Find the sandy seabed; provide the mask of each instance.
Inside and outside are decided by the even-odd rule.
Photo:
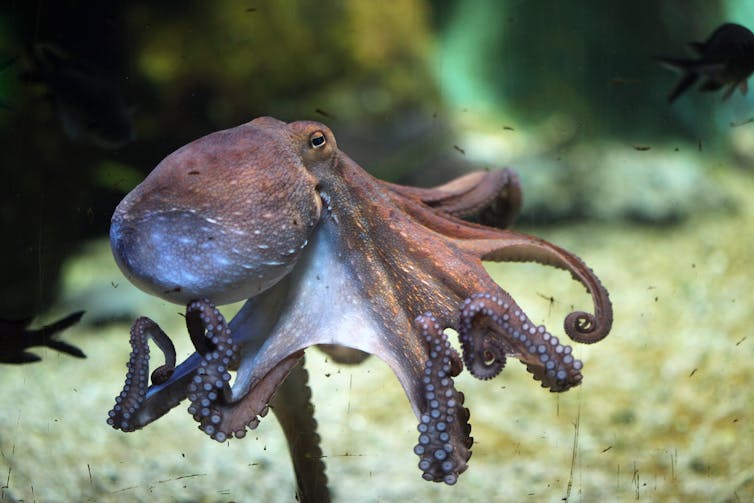
[[[387,366],[374,357],[358,367],[337,366],[316,350],[307,351],[307,363],[334,502],[583,501],[754,501],[754,335],[750,333],[754,318],[752,286],[754,270],[754,181],[750,174],[726,172],[718,177],[739,204],[736,212],[701,216],[677,226],[661,228],[594,223],[535,230],[537,234],[581,256],[608,286],[615,309],[615,324],[609,337],[594,346],[574,345],[576,355],[585,362],[583,385],[562,395],[542,390],[519,363],[511,359],[503,373],[492,381],[478,381],[465,372],[455,380],[457,388],[465,393],[475,440],[469,468],[453,487],[423,481],[412,450],[417,440],[416,421],[399,383]],[[92,243],[69,265],[62,306],[38,321],[50,321],[71,308],[90,310],[82,324],[66,333],[66,339],[86,351],[88,359],[79,360],[41,349],[42,363],[0,368],[0,502],[113,501],[294,502],[294,480],[284,439],[272,414],[244,439],[218,444],[199,431],[183,404],[141,431],[128,434],[113,430],[104,421],[123,382],[129,352],[127,323],[87,324],[99,307],[76,304],[76,299],[97,298],[99,303],[131,305],[130,310],[154,318],[178,344],[179,356],[191,351],[177,308],[134,292],[114,266],[105,242]],[[566,273],[532,264],[489,264],[490,272],[533,318],[560,336],[562,320],[572,307],[589,309],[589,297]]]

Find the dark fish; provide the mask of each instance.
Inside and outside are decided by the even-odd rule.
[[[668,96],[668,101],[672,102],[695,83],[700,76],[707,79],[700,87],[700,91],[716,91],[726,85],[729,85],[723,96],[723,100],[728,99],[737,87],[745,95],[748,89],[747,80],[754,70],[754,34],[744,26],[732,23],[725,23],[716,29],[705,42],[692,42],[688,44],[698,55],[698,59],[656,58],[666,67],[682,72],[681,79]]]
[[[51,44],[38,44],[29,49],[32,70],[24,75],[26,80],[41,83],[46,87],[54,103],[66,135],[75,142],[92,145],[102,148],[112,149],[121,147],[133,140],[134,134],[132,115],[116,82],[110,77],[93,67],[77,60]]]
[[[35,330],[27,329],[33,317],[17,320],[0,319],[0,363],[9,363],[20,364],[34,362],[41,360],[40,356],[25,350],[31,347],[38,346],[43,346],[80,358],[87,357],[80,349],[74,346],[56,338],[62,331],[78,322],[83,315],[85,311],[77,311],[51,324]]]

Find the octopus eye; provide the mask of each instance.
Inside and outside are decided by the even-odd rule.
[[[324,134],[320,131],[316,131],[310,135],[310,143],[312,147],[316,149],[323,147],[326,143],[326,138]]]

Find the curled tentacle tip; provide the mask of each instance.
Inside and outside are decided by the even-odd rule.
[[[462,348],[463,362],[471,374],[478,379],[487,380],[494,378],[504,369],[506,362],[505,347],[497,341],[492,335],[495,326],[507,326],[510,317],[508,313],[510,305],[498,296],[487,293],[475,293],[464,301],[460,311],[459,340]]]
[[[606,337],[611,328],[612,322],[612,317],[598,317],[590,313],[582,311],[575,311],[568,314],[564,321],[564,329],[567,335],[573,340],[580,343],[591,344],[599,341]]]

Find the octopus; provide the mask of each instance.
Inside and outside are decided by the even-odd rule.
[[[467,468],[472,446],[470,414],[453,380],[464,368],[480,380],[497,377],[510,357],[520,360],[541,386],[557,393],[581,384],[583,367],[570,346],[531,319],[483,267],[483,261],[534,261],[568,271],[591,295],[593,310],[572,312],[564,318],[564,333],[576,342],[590,344],[605,338],[612,326],[612,308],[608,293],[594,273],[576,256],[547,241],[508,229],[520,211],[522,196],[516,173],[508,169],[474,172],[432,188],[411,187],[377,180],[339,149],[331,129],[316,121],[285,122],[264,116],[234,128],[209,134],[171,153],[116,207],[109,234],[115,261],[129,280],[146,292],[186,307],[185,321],[195,352],[177,366],[173,341],[150,318],[137,318],[130,333],[131,351],[125,385],[107,419],[111,427],[128,432],[144,427],[188,398],[188,409],[201,431],[218,442],[244,437],[272,409],[287,437],[301,501],[330,501],[304,362],[304,350],[316,345],[336,362],[356,364],[373,354],[390,366],[405,391],[418,422],[415,452],[423,479],[453,485]],[[165,363],[149,374],[149,340],[163,353]],[[217,306],[247,300],[230,322],[225,319]],[[451,346],[448,328],[457,331],[461,352]]]

